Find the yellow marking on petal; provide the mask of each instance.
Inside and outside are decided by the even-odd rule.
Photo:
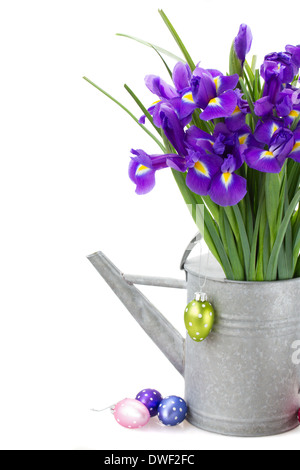
[[[224,172],[222,176],[226,186],[228,185],[232,176],[233,175],[229,172]]]
[[[298,150],[300,147],[300,141],[296,142],[293,148],[291,153],[298,151]]]
[[[198,161],[197,163],[196,161],[194,168],[200,172],[205,176],[209,177],[209,173],[205,165],[202,163]]]
[[[158,100],[156,101],[151,105],[153,106],[161,102],[161,100]]]
[[[219,85],[219,77],[215,77],[213,80],[215,84],[216,88],[217,92],[218,91]]]
[[[260,159],[263,158],[275,158],[274,154],[272,154],[274,153],[270,151],[266,151],[262,153]]]
[[[140,172],[138,173],[149,170],[149,168],[143,165],[140,165],[137,170],[137,172]]]
[[[272,131],[272,135],[280,128],[275,124],[273,124]]]
[[[243,134],[245,135],[241,135],[239,138],[239,141],[240,145],[244,145],[247,139],[249,134]]]
[[[219,104],[219,100],[218,98],[214,98],[210,100],[209,105],[215,106]]]
[[[184,100],[182,101],[186,101],[189,102],[194,103],[194,101],[193,96],[191,92],[190,92],[186,94],[184,94],[182,99]]]
[[[233,115],[237,114],[241,112],[240,108],[237,106],[232,114]]]
[[[293,118],[297,118],[299,116],[299,112],[300,111],[292,110],[289,115],[289,116]]]

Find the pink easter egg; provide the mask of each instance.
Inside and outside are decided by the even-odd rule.
[[[126,398],[117,404],[114,409],[114,416],[117,422],[122,426],[127,428],[132,429],[140,428],[144,426],[149,422],[150,418],[150,414],[146,406],[138,400]]]

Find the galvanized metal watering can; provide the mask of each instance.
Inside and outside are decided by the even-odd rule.
[[[201,429],[226,435],[245,436],[261,436],[278,434],[298,427],[297,413],[300,407],[300,311],[299,304],[300,278],[292,280],[276,282],[239,282],[226,280],[222,271],[218,264],[214,263],[212,256],[208,266],[198,258],[187,260],[195,244],[201,239],[198,234],[188,246],[181,263],[181,267],[186,273],[186,281],[172,279],[125,275],[100,251],[88,257],[90,261],[137,321],[185,379],[185,398],[189,408],[187,420]],[[199,277],[206,275],[205,291],[213,304],[216,314],[216,322],[210,335],[203,343],[196,343],[187,335],[186,340],[134,285],[138,284],[183,289],[187,289],[189,302],[194,298],[194,294],[199,290]],[[205,264],[205,273],[200,270]]]

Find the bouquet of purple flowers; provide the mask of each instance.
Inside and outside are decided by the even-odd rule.
[[[246,59],[252,44],[251,28],[243,24],[234,40],[230,53],[229,74],[223,75],[219,70],[202,68],[194,63],[180,38],[164,12],[159,10],[161,16],[183,54],[183,59],[159,47],[138,39],[132,38],[154,49],[162,60],[170,76],[170,85],[156,75],[147,75],[145,79],[146,87],[157,97],[151,107],[145,107],[129,87],[124,85],[144,114],[139,119],[120,103],[85,77],[86,80],[124,109],[148,135],[154,139],[160,148],[159,154],[151,155],[140,149],[131,150],[132,154],[129,167],[129,175],[136,187],[137,194],[146,194],[154,188],[156,171],[170,168],[182,195],[210,250],[222,267],[227,278],[232,280],[269,281],[288,279],[300,276],[300,188],[300,91],[299,86],[300,46],[287,45],[284,52],[268,54],[260,68],[256,68],[256,56],[248,63]],[[177,62],[172,72],[163,56],[175,58]],[[146,120],[152,125],[157,136],[146,127]]]

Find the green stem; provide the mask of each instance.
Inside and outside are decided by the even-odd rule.
[[[289,205],[279,229],[270,258],[268,266],[266,280],[271,281],[276,280],[277,274],[278,260],[279,254],[289,223],[290,222],[296,207],[299,203],[300,197],[300,190],[298,190],[293,199]]]
[[[84,81],[85,80],[115,103],[127,113],[139,126],[145,132],[154,140],[164,153],[165,153],[165,148],[163,145],[144,125],[140,124],[138,119],[123,105],[109,94],[89,79],[87,77],[83,77]]]
[[[184,56],[186,60],[192,71],[194,71],[196,67],[191,57],[183,43],[175,29],[172,24],[163,10],[159,10],[159,13],[163,20],[173,37]]]

